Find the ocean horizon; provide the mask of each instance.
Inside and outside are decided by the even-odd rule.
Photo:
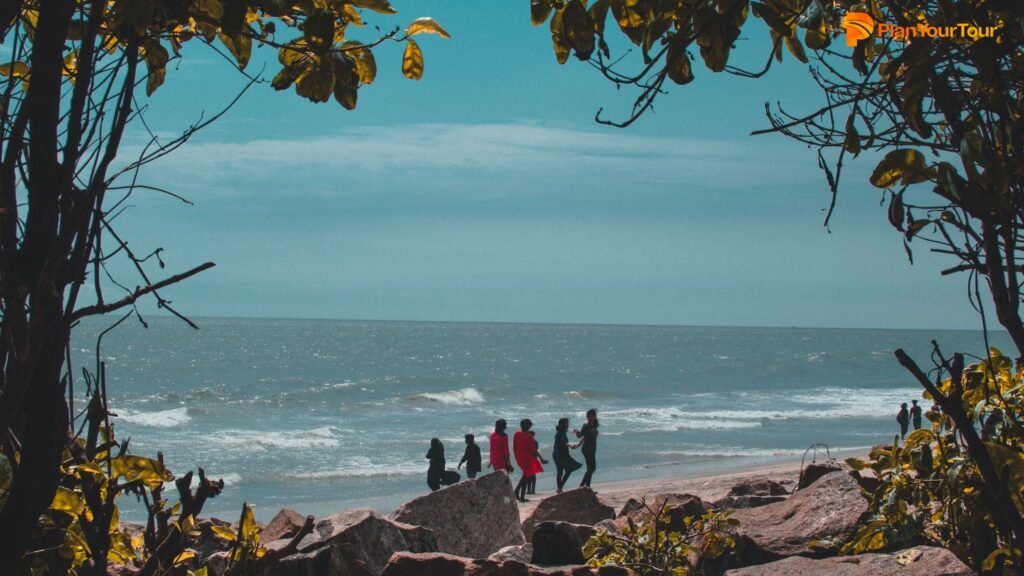
[[[984,353],[981,331],[908,329],[731,327],[647,325],[213,318],[196,318],[202,329],[197,332],[175,318],[151,317],[148,330],[131,318],[103,338],[102,354],[117,438],[131,438],[132,453],[155,458],[158,449],[176,476],[201,466],[227,484],[223,494],[208,503],[204,513],[231,519],[246,501],[266,520],[284,506],[319,515],[361,505],[387,511],[427,491],[425,454],[433,436],[444,442],[449,469],[456,466],[464,449],[463,434],[475,434],[486,458],[487,438],[497,418],[505,418],[515,430],[521,418],[531,418],[543,454],[550,455],[555,423],[562,416],[579,426],[587,409],[597,408],[601,422],[595,489],[603,482],[726,468],[800,457],[811,444],[824,443],[832,449],[863,449],[894,438],[898,405],[921,396],[921,391],[896,362],[891,352],[902,347],[925,366],[933,338],[948,352]],[[89,319],[73,331],[73,370],[94,369],[96,337],[113,320]],[[539,491],[554,489],[553,467],[539,476]],[[142,511],[126,500],[123,515],[127,520],[140,520]],[[992,346],[1007,346],[1005,335],[990,335]],[[83,401],[81,376],[76,380],[76,403]]]

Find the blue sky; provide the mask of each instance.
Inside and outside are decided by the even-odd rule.
[[[713,74],[698,66],[696,82],[660,98],[655,111],[625,131],[598,126],[592,120],[598,107],[621,117],[633,100],[576,59],[561,67],[554,61],[548,29],[530,27],[527,0],[482,0],[472,3],[432,0],[397,0],[398,16],[369,18],[385,28],[433,15],[454,38],[421,37],[427,68],[422,82],[408,81],[400,73],[401,45],[378,48],[378,82],[361,90],[358,110],[348,113],[335,103],[317,105],[265,85],[255,87],[225,118],[143,173],[142,181],[171,188],[196,202],[189,207],[157,194],[139,192],[118,225],[138,253],[165,246],[166,275],[212,259],[219,266],[165,293],[183,311],[198,316],[236,316],[537,322],[939,328],[976,328],[979,322],[965,299],[965,278],[939,278],[944,259],[929,258],[922,243],[911,267],[867,177],[874,163],[867,157],[847,165],[845,186],[830,234],[822,226],[828,195],[813,151],[780,137],[747,135],[766,125],[762,107],[767,100],[808,111],[817,95],[804,67],[788,58],[765,79],[754,81]],[[214,52],[196,45],[151,100],[147,120],[156,131],[172,135],[227,102],[244,83]],[[761,63],[769,40],[755,34],[741,38],[733,62]],[[276,53],[266,50],[269,76],[276,72]],[[124,146],[125,158],[140,144],[138,134]],[[259,71],[259,57],[248,70]]]

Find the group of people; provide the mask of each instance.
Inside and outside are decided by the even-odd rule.
[[[513,457],[522,474],[514,490],[518,501],[527,502],[526,495],[535,493],[537,475],[544,471],[543,465],[550,462],[541,455],[531,419],[520,420],[520,430],[513,435],[510,450],[507,421],[498,419],[490,436],[489,468],[514,474]],[[570,450],[579,449],[584,457],[586,469],[580,485],[589,487],[596,467],[596,450],[599,423],[596,408],[586,412],[586,424],[571,431],[579,441],[570,445],[569,438],[570,420],[562,417],[556,425],[552,455],[556,470],[557,493],[561,493],[571,474],[584,466],[572,457]],[[427,483],[431,490],[438,490],[441,486],[459,481],[457,473],[453,475],[445,470],[444,446],[439,439],[433,437],[427,457],[430,461],[427,478]],[[459,470],[465,463],[467,476],[473,479],[483,469],[480,447],[476,444],[474,435],[468,433],[465,437],[466,449],[458,466]]]
[[[901,407],[896,416],[896,419],[900,427],[901,439],[906,437],[910,423],[912,422],[914,430],[919,430],[922,426],[922,409],[917,400],[912,400],[912,407],[908,410],[907,403],[902,403]]]

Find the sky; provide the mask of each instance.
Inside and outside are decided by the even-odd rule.
[[[765,101],[809,112],[819,96],[804,66],[788,57],[763,80],[741,79],[695,67],[696,82],[659,97],[655,110],[626,130],[596,125],[593,115],[602,107],[610,118],[623,118],[634,95],[605,81],[586,63],[556,64],[547,28],[530,26],[528,0],[395,0],[397,16],[367,15],[371,23],[388,30],[424,15],[436,18],[453,37],[419,36],[426,62],[424,79],[414,83],[400,72],[402,46],[386,44],[377,49],[378,81],[360,90],[358,110],[349,113],[335,103],[315,104],[266,84],[254,86],[229,113],[175,153],[146,168],[139,182],[170,188],[195,203],[189,206],[160,194],[138,191],[116,225],[138,254],[163,246],[164,276],[213,260],[217,267],[163,293],[179,310],[193,316],[216,316],[520,322],[910,328],[977,328],[980,322],[966,300],[966,277],[938,275],[947,262],[916,245],[914,266],[909,266],[900,235],[888,224],[881,194],[866,182],[876,158],[848,162],[837,211],[828,230],[823,226],[829,195],[812,150],[779,136],[749,136],[766,125]],[[146,121],[160,135],[173,135],[228,103],[247,81],[213,51],[196,45],[169,71],[166,83],[147,104]],[[750,31],[738,41],[732,63],[760,64],[769,51],[768,38]],[[271,78],[276,71],[276,53],[265,48],[247,69]],[[123,145],[123,159],[142,146],[141,132]]]

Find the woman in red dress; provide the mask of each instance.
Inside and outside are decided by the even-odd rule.
[[[489,466],[496,470],[504,470],[510,474],[513,472],[509,450],[508,437],[505,431],[507,427],[507,422],[503,419],[498,419],[495,424],[495,429],[490,438]]]
[[[532,427],[532,422],[528,419],[523,419],[520,423],[521,430],[515,433],[513,440],[513,452],[517,463],[522,471],[522,475],[515,489],[516,499],[521,502],[526,502],[525,495],[526,488],[531,478],[543,471],[542,463],[548,463],[537,451],[537,444],[529,432]]]

